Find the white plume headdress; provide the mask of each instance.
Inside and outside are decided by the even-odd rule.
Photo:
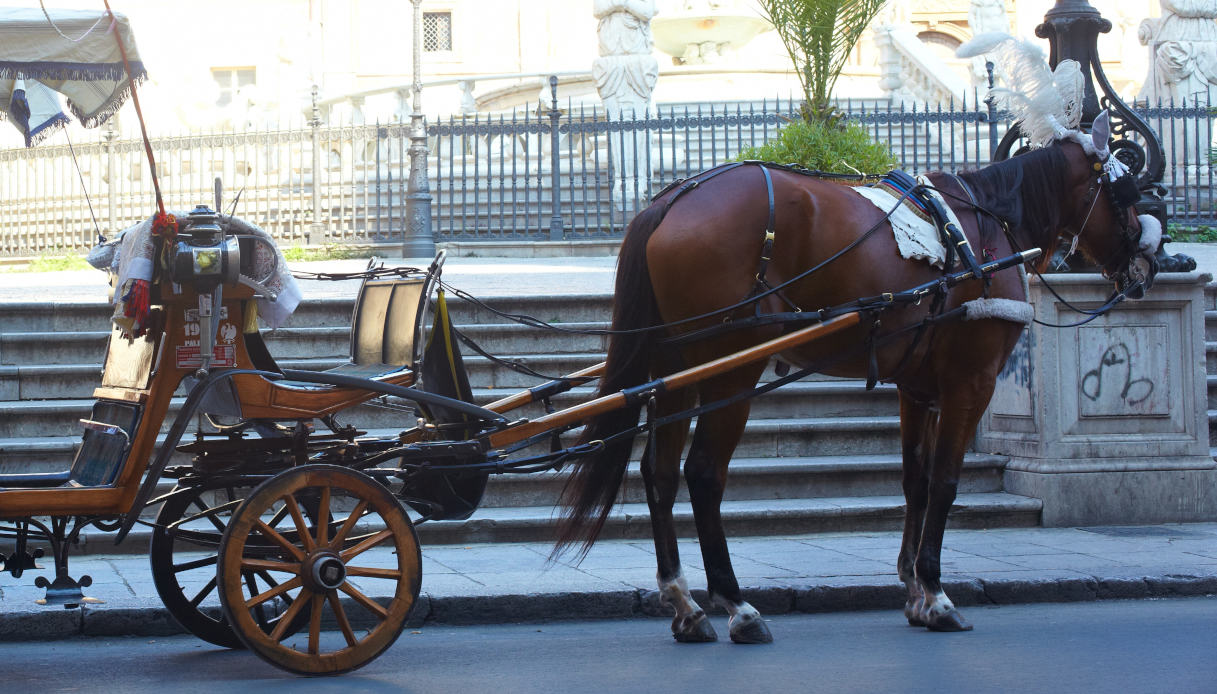
[[[1027,40],[1021,40],[1002,32],[992,32],[979,35],[958,49],[955,55],[965,58],[993,52],[1008,79],[1007,87],[994,87],[990,92],[999,108],[1004,108],[1013,113],[1022,132],[1033,147],[1040,147],[1078,132],[1083,107],[1084,77],[1077,60],[1061,60],[1055,70],[1050,69],[1041,47]]]

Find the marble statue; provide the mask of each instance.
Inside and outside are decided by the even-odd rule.
[[[1183,98],[1193,102],[1197,98],[1206,106],[1217,78],[1217,0],[1160,0],[1161,17],[1144,20],[1139,27],[1138,38],[1152,52],[1149,73],[1139,96],[1153,101],[1174,99],[1178,104]]]
[[[1011,33],[1010,23],[1008,18],[1004,0],[971,0],[968,13],[968,20],[973,36],[993,32]],[[987,88],[988,82],[986,63],[991,58],[986,55],[981,55],[971,58],[971,68],[970,72],[972,85],[976,87]],[[995,72],[996,77],[1001,78],[1000,72]]]
[[[1217,97],[1217,0],[1160,0],[1161,17],[1143,20],[1138,31],[1138,38],[1150,51],[1149,71],[1138,97],[1152,104],[1173,102],[1177,106],[1207,108]],[[1185,161],[1195,159],[1189,152],[1196,148],[1196,137],[1211,145],[1212,133],[1206,120],[1202,119],[1199,132],[1194,124],[1185,132],[1183,123],[1178,121],[1173,132],[1161,132],[1168,161]],[[1173,174],[1176,183],[1207,177],[1209,168],[1205,160],[1196,164],[1177,167]]]
[[[655,0],[593,0],[593,14],[598,19],[599,57],[593,61],[592,74],[609,120],[646,117],[650,109],[652,93],[658,78],[658,64],[652,54],[653,44],[649,23],[657,12]],[[644,131],[632,131],[622,136],[610,136],[610,153],[615,169],[614,199],[621,205],[646,183],[638,183],[635,153],[649,152],[650,136]],[[647,198],[647,191],[642,191],[642,198]],[[649,158],[644,155],[640,159],[645,162]]]

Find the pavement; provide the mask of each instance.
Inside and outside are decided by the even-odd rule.
[[[1146,526],[948,530],[942,562],[946,591],[958,606],[1217,595],[1217,522]],[[645,539],[599,542],[582,562],[548,560],[551,544],[523,543],[422,546],[422,593],[407,626],[672,616],[657,600],[653,545]],[[901,539],[897,531],[730,538],[732,560],[747,599],[765,615],[873,609],[900,610],[905,594],[894,572]],[[105,602],[66,609],[33,604],[44,592],[32,585],[31,571],[18,581],[6,575],[0,585],[0,641],[67,638],[82,635],[163,635],[181,632],[157,596],[146,556],[135,555],[86,555],[70,562],[71,575],[89,574],[94,581],[85,594]],[[687,578],[701,604],[706,608],[704,573],[696,540],[681,540],[680,550]],[[374,567],[390,560],[387,550],[373,550],[358,562]],[[364,582],[359,588],[374,596],[388,593]],[[204,607],[218,605],[213,594]]]
[[[948,593],[958,606],[1056,601],[1173,597],[1217,594],[1217,522],[1127,527],[947,530],[942,568]],[[461,624],[671,616],[656,597],[654,550],[649,541],[617,540],[598,543],[582,562],[548,560],[550,545],[538,543],[423,546],[422,592],[410,624]],[[747,598],[764,614],[900,608],[905,600],[894,567],[901,537],[897,531],[730,538],[733,561]],[[92,553],[72,559],[69,574],[93,577],[86,594],[104,601],[66,609],[33,604],[44,592],[32,580],[49,572],[30,570],[20,580],[0,573],[0,640],[63,639],[80,635],[156,635],[180,632],[156,594],[146,556]],[[450,258],[444,277],[454,285],[483,298],[516,294],[586,294],[612,291],[613,257],[536,259]],[[0,301],[30,301],[32,285],[41,301],[93,301],[106,294],[102,273],[0,273]],[[686,576],[705,607],[705,580],[696,541],[681,541]],[[1217,247],[1197,244],[1172,244],[1167,251],[1191,253],[1207,273],[1217,271]],[[305,298],[352,295],[354,283],[305,282]],[[334,261],[300,267],[308,270],[355,269],[367,261]],[[371,551],[367,561],[388,561],[387,557]]]

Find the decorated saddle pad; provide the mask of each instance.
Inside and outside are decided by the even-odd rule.
[[[874,185],[853,187],[852,190],[873,204],[885,214],[889,214],[889,219],[901,256],[907,259],[921,259],[940,269],[945,269],[947,255],[938,231],[930,216],[928,209],[913,195],[905,195],[910,187],[902,178],[890,174]],[[936,190],[929,186],[925,193],[938,197],[950,218],[946,220],[962,228],[957,218]],[[932,185],[923,177],[918,177],[917,182],[927,186]]]

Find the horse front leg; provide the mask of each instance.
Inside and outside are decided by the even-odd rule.
[[[699,418],[685,468],[686,481],[688,486],[711,598],[729,613],[729,636],[734,643],[771,643],[773,637],[759,612],[744,600],[730,558],[720,508],[725,488],[728,463],[744,431],[751,403],[746,400],[705,414]],[[727,397],[755,383],[764,367],[763,362],[758,369],[746,369],[702,389],[701,397],[703,404]]]
[[[941,550],[948,514],[956,497],[963,457],[984,409],[980,407],[948,408],[944,406],[939,418],[937,439],[932,456],[926,508],[920,542],[915,561],[915,577],[923,596],[920,609],[916,613],[917,619],[932,631],[967,631],[973,628],[961,615],[947,596],[941,585]]]
[[[675,526],[672,512],[679,484],[679,460],[689,426],[688,420],[656,429],[654,443],[649,443],[642,456],[641,471],[649,509],[657,560],[657,581],[661,603],[673,608],[675,614],[671,627],[674,639],[681,643],[714,642],[718,637],[707,615],[692,597],[680,563]],[[670,397],[662,400],[658,413],[671,413],[688,406],[692,401],[691,394],[684,397]]]
[[[916,577],[915,563],[921,540],[928,497],[930,468],[930,447],[933,443],[935,418],[927,405],[899,391],[902,458],[902,488],[905,501],[905,511],[902,541],[897,561],[898,575],[906,587],[907,595],[904,613],[911,626],[926,626],[919,616],[924,604],[924,593]]]

